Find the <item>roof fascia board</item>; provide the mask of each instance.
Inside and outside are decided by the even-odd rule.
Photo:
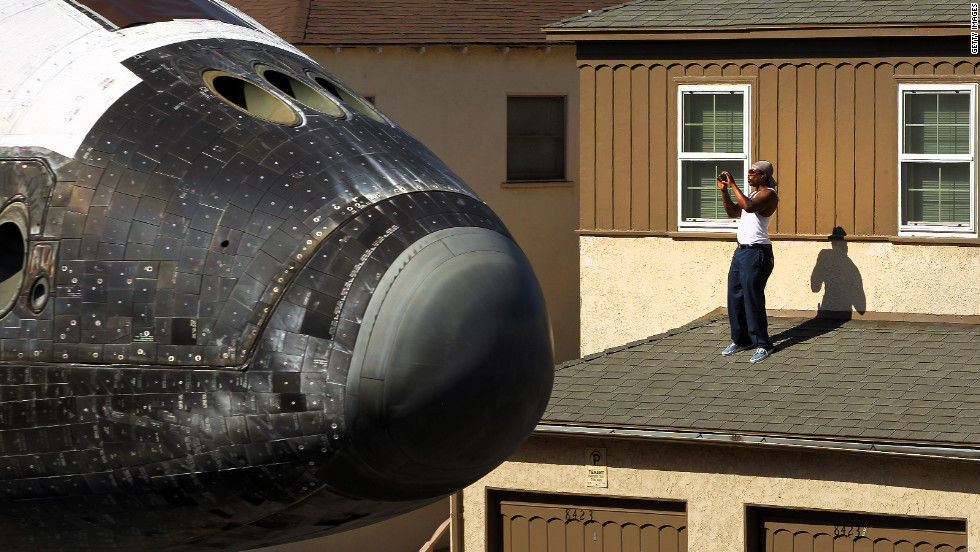
[[[680,441],[742,446],[787,448],[845,452],[856,452],[886,455],[964,461],[980,461],[980,447],[966,446],[951,446],[866,440],[823,439],[803,436],[748,434],[686,430],[667,430],[648,428],[629,428],[558,424],[542,422],[535,427],[534,434],[538,435],[603,437],[661,441]]]
[[[604,41],[627,40],[679,40],[800,38],[838,38],[880,36],[963,36],[966,40],[969,30],[964,24],[939,24],[935,25],[900,25],[813,27],[733,27],[729,28],[709,27],[659,28],[579,28],[565,29],[545,28],[548,41]]]

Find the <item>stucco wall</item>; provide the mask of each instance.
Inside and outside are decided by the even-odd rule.
[[[578,219],[578,146],[579,85],[573,46],[561,46],[500,49],[492,46],[471,46],[465,50],[448,46],[427,46],[423,53],[412,47],[385,47],[379,52],[367,47],[340,48],[308,47],[301,48],[336,76],[362,94],[375,96],[376,106],[427,145],[497,212],[528,256],[542,285],[552,321],[558,362],[578,357],[579,310],[577,237]],[[568,182],[559,186],[502,186],[506,178],[506,118],[507,96],[523,94],[567,95],[568,120],[566,160]]]
[[[775,268],[767,286],[767,310],[799,310],[815,312],[819,309],[860,313],[910,313],[948,315],[980,315],[980,248],[950,245],[899,244],[887,242],[803,241],[774,241]],[[726,304],[728,270],[733,249],[732,241],[708,240],[686,240],[656,237],[604,237],[584,236],[580,238],[582,355],[653,335],[684,324]]]
[[[980,466],[974,463],[892,457],[862,453],[840,453],[799,450],[782,450],[716,445],[534,436],[508,462],[464,491],[464,547],[467,552],[485,551],[487,525],[485,504],[487,488],[567,494],[660,499],[685,501],[688,514],[688,551],[745,552],[745,510],[748,505],[966,520],[970,550],[980,546]],[[597,446],[606,448],[608,489],[585,488],[587,451]]]

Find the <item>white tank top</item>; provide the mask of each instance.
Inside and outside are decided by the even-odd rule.
[[[761,216],[756,213],[750,213],[742,210],[737,231],[737,240],[739,244],[772,244],[768,234],[768,227],[771,220],[772,216]],[[752,200],[760,191],[754,191],[748,197]],[[774,188],[766,188],[768,189],[775,193]]]

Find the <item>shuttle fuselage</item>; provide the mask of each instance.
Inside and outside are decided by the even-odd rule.
[[[553,364],[546,307],[528,261],[493,212],[424,146],[306,56],[219,0],[124,1],[0,0],[0,47],[5,59],[0,97],[0,540],[11,550],[121,550],[249,548],[361,525],[412,509],[469,484],[503,461],[531,431],[549,398]]]

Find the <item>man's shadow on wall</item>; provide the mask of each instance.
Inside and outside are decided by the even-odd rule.
[[[817,307],[817,315],[813,318],[773,336],[777,350],[786,349],[803,342],[835,330],[851,319],[855,311],[863,315],[866,310],[866,300],[862,277],[856,265],[848,256],[848,245],[844,238],[847,233],[839,225],[828,238],[831,242],[831,249],[824,249],[819,252],[815,266],[811,275],[811,289],[815,294],[824,288],[824,295]]]

